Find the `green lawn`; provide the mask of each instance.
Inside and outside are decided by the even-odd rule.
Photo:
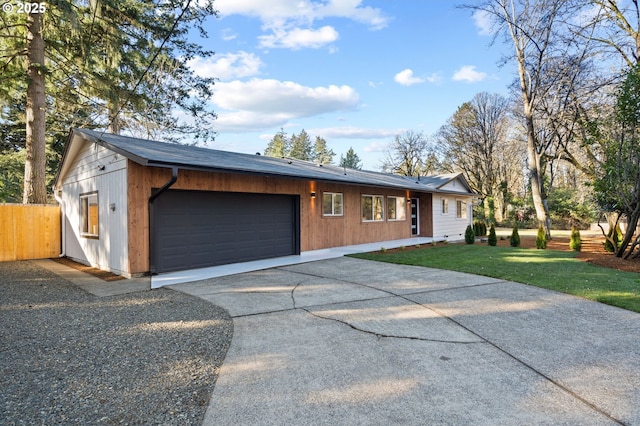
[[[435,247],[408,250],[390,253],[375,252],[351,255],[358,258],[394,263],[429,267],[477,274],[541,287],[582,297],[640,313],[640,274],[614,270],[597,266],[575,259],[576,253],[561,251],[526,249],[507,247],[493,247],[484,245],[449,244]]]

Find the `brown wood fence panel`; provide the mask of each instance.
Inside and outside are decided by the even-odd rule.
[[[10,261],[57,257],[60,253],[61,242],[60,219],[60,207],[56,205],[32,205],[10,204],[0,204],[0,261]]]

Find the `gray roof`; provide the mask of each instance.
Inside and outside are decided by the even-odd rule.
[[[461,174],[452,174],[418,177],[407,177],[393,174],[345,168],[329,165],[319,165],[312,162],[288,158],[280,158],[231,152],[186,145],[148,140],[84,129],[72,129],[62,162],[56,178],[56,184],[61,176],[66,173],[65,160],[69,154],[70,146],[83,140],[95,143],[116,152],[141,165],[155,167],[177,167],[182,169],[253,174],[268,176],[276,176],[333,182],[356,184],[430,192],[443,192],[441,188],[449,182],[458,179],[462,181],[469,194],[473,193]]]

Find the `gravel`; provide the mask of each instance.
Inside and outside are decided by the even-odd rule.
[[[8,425],[57,424],[145,424],[180,425],[201,424],[219,371],[232,338],[234,324],[226,311],[203,300],[165,288],[103,298],[93,296],[54,274],[27,261],[0,263],[0,410],[0,423]]]

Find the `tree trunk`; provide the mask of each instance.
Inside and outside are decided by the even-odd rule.
[[[28,15],[27,52],[28,63],[27,76],[26,135],[26,156],[24,181],[23,204],[46,204],[46,152],[45,129],[45,114],[46,106],[44,73],[45,69],[44,50],[44,41],[42,35],[42,15],[38,13]]]
[[[546,204],[546,200],[543,199],[542,192],[542,179],[540,175],[540,158],[536,150],[535,132],[532,115],[526,101],[524,107],[527,132],[527,143],[528,165],[533,202],[539,224],[544,228],[547,238],[550,238],[550,221]]]
[[[636,203],[636,207],[627,218],[627,228],[623,240],[620,244],[615,253],[617,257],[623,257],[626,259],[630,256],[633,250],[633,246],[626,255],[625,252],[630,244],[636,232],[636,231],[640,217],[640,203]]]
[[[108,116],[109,120],[109,125],[107,131],[112,134],[120,134],[121,130],[121,125],[119,117],[120,112],[116,102],[115,105],[113,103],[109,108],[109,112]]]

